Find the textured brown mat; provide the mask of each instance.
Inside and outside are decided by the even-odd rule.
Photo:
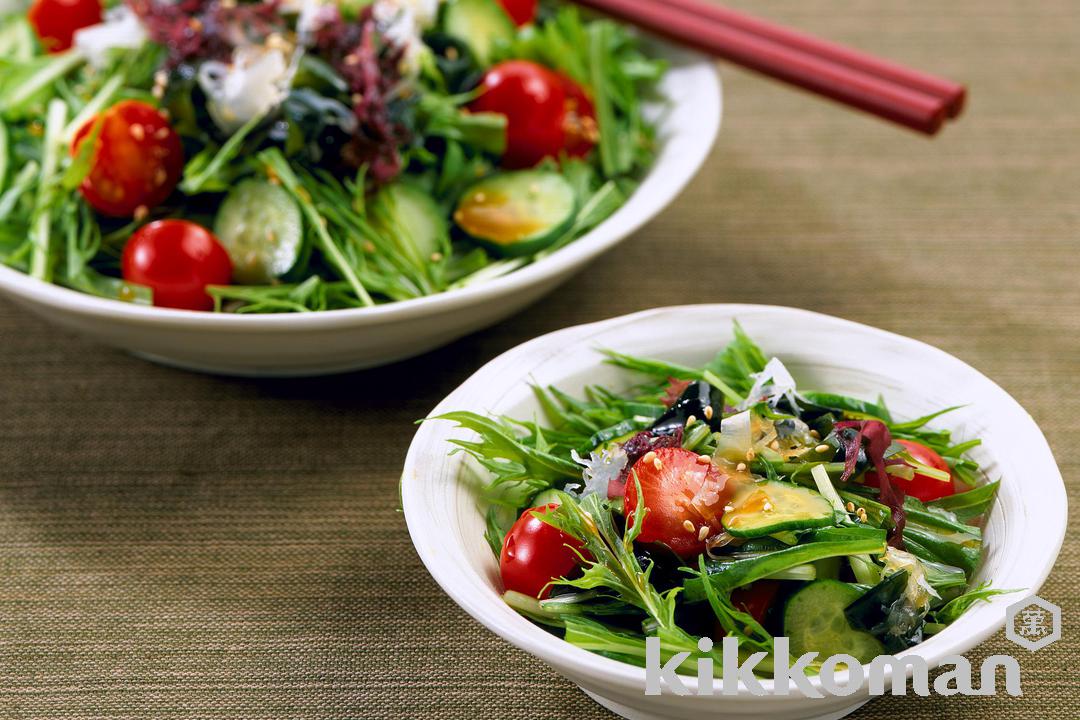
[[[1014,394],[1044,428],[1070,486],[1074,523],[1044,596],[1065,608],[1065,639],[1023,659],[1024,698],[878,699],[856,718],[1077,718],[1080,685],[1071,663],[1080,652],[1080,460],[1080,293],[1077,237],[1080,233],[1080,67],[1075,56],[1080,7],[1074,0],[909,0],[771,0],[743,6],[971,82],[972,103],[963,121],[932,142],[725,68],[728,114],[715,154],[691,189],[661,218],[535,308],[498,327],[397,367],[330,379],[264,382],[216,379],[160,368],[62,334],[0,302],[0,718],[605,718],[610,716],[556,675],[485,632],[440,593],[416,559],[397,508],[397,478],[415,419],[491,356],[542,332],[654,306],[698,302],[751,301],[801,306],[866,322],[933,343],[980,368]],[[1012,648],[1000,637],[978,655]]]

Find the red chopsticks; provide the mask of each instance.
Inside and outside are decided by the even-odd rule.
[[[770,76],[924,133],[934,135],[947,119],[960,114],[965,98],[965,88],[951,81],[907,68],[888,61],[702,0],[574,0],[580,4],[638,26],[674,41],[731,61]]]

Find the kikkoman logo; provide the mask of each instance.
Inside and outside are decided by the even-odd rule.
[[[1020,667],[1016,658],[1006,655],[991,655],[979,667],[979,687],[973,687],[973,668],[967,659],[959,655],[944,656],[938,667],[944,670],[931,681],[929,664],[922,657],[881,655],[866,665],[851,655],[839,654],[820,660],[817,652],[804,653],[791,664],[789,638],[776,636],[772,658],[774,687],[770,692],[765,689],[754,669],[769,655],[761,650],[741,659],[738,638],[725,637],[722,642],[722,695],[736,695],[743,687],[753,695],[788,695],[794,690],[805,697],[821,698],[828,694],[838,696],[852,695],[866,688],[870,695],[885,695],[887,680],[893,695],[906,695],[909,685],[906,676],[911,675],[910,686],[916,695],[929,696],[932,692],[944,696],[961,695],[984,696],[998,694],[997,669],[1004,669],[1004,691],[1011,696],[1022,696]],[[1006,637],[1032,651],[1045,647],[1061,637],[1061,608],[1035,596],[1008,607]],[[690,691],[675,671],[689,661],[691,653],[686,651],[673,654],[664,662],[660,638],[651,637],[646,640],[646,695],[659,695],[666,690],[678,695],[689,695]],[[697,647],[705,656],[696,659],[698,695],[715,695],[714,642],[709,638],[700,638]],[[819,682],[816,687],[808,673],[811,665],[817,665]],[[845,669],[849,671],[846,675],[838,674]]]

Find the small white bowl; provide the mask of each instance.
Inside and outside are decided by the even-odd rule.
[[[985,530],[985,554],[975,582],[988,581],[996,588],[1037,592],[1055,562],[1066,529],[1067,501],[1061,476],[1046,441],[1031,417],[999,386],[960,360],[918,341],[832,317],[790,308],[747,305],[702,305],[658,309],[551,333],[508,351],[479,370],[432,411],[433,416],[456,409],[526,418],[542,415],[528,383],[553,384],[575,395],[588,383],[624,389],[635,381],[630,373],[602,363],[597,347],[701,366],[732,338],[732,321],[737,319],[768,355],[780,356],[802,386],[872,399],[881,393],[896,416],[914,418],[947,406],[965,405],[934,424],[952,429],[959,441],[980,436],[984,443],[972,453],[991,478],[1003,481]],[[449,438],[464,436],[450,422],[426,422],[418,430],[407,457],[401,487],[404,512],[415,547],[432,576],[461,607],[490,630],[554,668],[603,705],[626,718],[660,720],[712,717],[783,720],[843,717],[868,700],[867,689],[849,697],[806,698],[792,684],[789,695],[754,696],[741,685],[737,696],[714,695],[696,696],[696,679],[684,678],[691,695],[645,696],[645,670],[580,650],[527,621],[502,602],[497,563],[483,537],[484,521],[470,482],[476,465],[462,454],[450,456]],[[935,667],[944,656],[965,653],[1003,626],[1007,606],[1025,596],[1020,592],[978,604],[949,627],[909,651]],[[772,679],[761,683],[772,692]]]
[[[719,129],[722,107],[720,84],[712,60],[659,42],[654,51],[672,64],[659,89],[662,101],[646,108],[657,117],[660,151],[654,165],[628,203],[592,231],[546,258],[506,276],[475,286],[422,298],[368,308],[285,315],[246,315],[201,313],[140,306],[94,297],[40,281],[0,264],[0,292],[28,310],[60,326],[156,361],[199,371],[246,376],[293,376],[325,374],[374,366],[417,355],[502,320],[530,304],[645,224],[667,206],[693,177],[709,153]]]

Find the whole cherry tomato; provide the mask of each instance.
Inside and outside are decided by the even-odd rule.
[[[583,546],[580,541],[537,518],[536,514],[544,514],[556,508],[556,503],[526,510],[515,523],[505,538],[500,558],[500,573],[506,590],[511,590],[533,597],[542,598],[547,596],[550,589],[546,587],[551,581],[566,576],[578,566],[581,560],[576,551],[582,551]]]
[[[721,520],[724,508],[734,491],[727,478],[711,461],[683,448],[661,448],[647,453],[633,465],[626,486],[624,510],[628,523],[632,522],[638,503],[638,483],[647,513],[641,523],[639,542],[662,542],[681,557],[686,558],[705,552],[707,538],[722,531]]]
[[[595,143],[598,136],[594,109],[584,90],[571,79],[533,62],[524,60],[510,60],[495,65],[486,72],[481,83],[481,93],[469,106],[472,111],[498,113],[507,117],[507,143],[502,162],[508,168],[531,167],[547,157],[557,157],[562,153],[579,156],[587,153]]]
[[[534,21],[537,13],[538,0],[499,0],[499,4],[504,8],[516,25],[520,27]]]
[[[928,502],[951,495],[956,492],[948,464],[938,453],[923,444],[911,440],[900,439],[896,441],[904,446],[913,459],[924,465],[950,474],[950,479],[946,481],[918,473],[909,480],[889,474],[892,483],[909,495],[923,502]],[[865,473],[863,483],[872,487],[879,487],[879,477],[875,470],[871,470]]]
[[[180,138],[159,110],[143,102],[128,100],[116,104],[80,128],[72,143],[71,154],[77,156],[83,142],[97,132],[89,171],[80,188],[88,203],[102,214],[118,217],[131,217],[142,209],[148,210],[160,204],[173,192],[183,171],[184,161]]]
[[[224,285],[230,283],[232,266],[229,256],[214,235],[201,226],[188,221],[171,219],[153,222],[141,228],[131,236],[124,248],[121,261],[123,278],[130,282],[151,287],[155,306],[191,310],[209,310],[213,308],[213,300],[206,292],[206,285]]]
[[[102,6],[100,0],[34,0],[28,12],[27,17],[46,50],[53,53],[69,50],[73,43],[73,36],[77,30],[102,22]]]

